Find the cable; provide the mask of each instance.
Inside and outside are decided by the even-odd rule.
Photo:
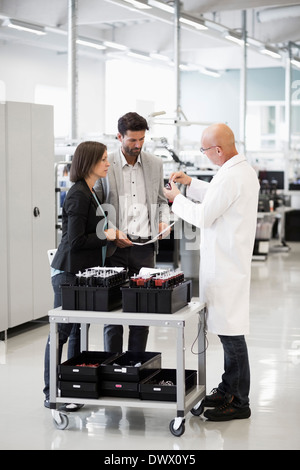
[[[195,355],[199,355],[204,353],[208,348],[209,344],[208,339],[206,333],[206,331],[204,331],[205,338],[205,342],[206,344],[204,350],[200,352],[194,352],[193,349],[194,346],[199,337],[202,327],[202,325],[204,329],[205,322],[201,322],[200,320],[199,325],[198,332],[196,337],[194,341],[191,346],[191,353]]]

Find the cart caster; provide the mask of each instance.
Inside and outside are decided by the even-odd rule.
[[[174,436],[178,437],[184,434],[185,430],[185,420],[177,417],[171,421],[169,427],[170,431]]]
[[[196,416],[200,416],[204,411],[204,405],[202,400],[201,402],[196,405],[195,407],[190,410],[193,415]]]
[[[66,429],[69,423],[69,419],[67,415],[59,412],[55,410],[52,414],[53,416],[53,420],[54,424],[57,429],[62,430]]]

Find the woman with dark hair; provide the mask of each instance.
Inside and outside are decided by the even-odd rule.
[[[62,239],[51,265],[52,284],[54,292],[54,308],[61,306],[61,285],[65,283],[73,283],[78,272],[94,266],[100,266],[104,265],[106,253],[107,243],[116,239],[116,230],[107,228],[106,216],[101,207],[101,202],[93,191],[93,186],[98,179],[106,177],[108,169],[110,165],[107,159],[107,149],[104,144],[92,141],[80,143],[74,153],[70,170],[70,181],[75,184],[69,189],[63,206],[62,217]],[[59,343],[58,360],[60,364],[63,346],[69,338],[68,358],[75,356],[80,352],[80,343],[79,324],[58,324],[58,331]],[[49,408],[49,369],[50,337],[49,335],[46,347],[45,356],[45,369],[44,374],[45,386],[44,390],[45,400],[44,405]]]

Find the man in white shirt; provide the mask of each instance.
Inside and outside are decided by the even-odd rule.
[[[204,416],[213,421],[248,418],[251,414],[249,405],[250,371],[247,348],[244,335],[249,333],[249,305],[251,266],[257,219],[259,184],[255,171],[248,163],[244,155],[239,155],[236,149],[234,135],[231,129],[226,124],[214,124],[203,131],[201,152],[205,153],[211,162],[221,167],[210,183],[192,178],[182,172],[173,173],[170,178],[172,190],[163,190],[167,198],[173,202],[172,209],[174,213],[186,221],[201,229],[199,288],[200,300],[207,303],[207,330],[218,335],[222,343],[224,351],[224,372],[221,383],[204,400],[203,405],[214,409],[205,411]],[[187,197],[183,196],[174,182],[178,182],[187,185]],[[188,197],[201,203],[192,202]]]
[[[139,272],[142,267],[154,267],[157,242],[144,245],[134,245],[133,242],[143,243],[155,236],[169,225],[170,213],[168,202],[163,193],[164,184],[162,159],[142,150],[148,125],[146,119],[134,112],[130,112],[118,119],[118,132],[117,137],[121,144],[120,148],[108,156],[110,166],[106,183],[108,190],[106,201],[109,205],[108,219],[118,228],[114,254],[107,257],[106,266],[120,266],[127,269],[129,277]],[[104,325],[104,346],[106,351],[123,352],[123,325]],[[149,328],[144,326],[129,326],[128,350],[139,351],[145,351]],[[100,179],[95,188],[96,193],[102,188]],[[169,235],[167,230],[164,236]]]

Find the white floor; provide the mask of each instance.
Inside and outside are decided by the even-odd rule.
[[[54,427],[50,410],[43,408],[43,354],[49,326],[45,324],[9,337],[6,342],[0,340],[0,449],[103,449],[110,453],[116,450],[167,450],[172,451],[237,449],[294,450],[300,448],[300,243],[290,243],[291,251],[287,253],[270,253],[266,262],[253,262],[251,305],[251,333],[247,340],[252,370],[251,403],[252,415],[250,419],[220,423],[208,422],[189,414],[186,418],[185,433],[180,437],[173,436],[169,430],[169,421],[175,417],[172,410],[117,407],[85,407],[78,413],[70,415],[70,426],[62,432]],[[162,351],[163,367],[175,367],[174,345],[175,339],[167,328],[156,328],[152,327],[147,350]],[[223,359],[218,337],[208,335],[209,344],[207,352],[207,392],[216,386],[222,373]],[[186,329],[186,368],[196,368],[196,357],[189,352],[196,335],[196,328]],[[102,328],[93,326],[91,330],[90,349],[102,350]]]

